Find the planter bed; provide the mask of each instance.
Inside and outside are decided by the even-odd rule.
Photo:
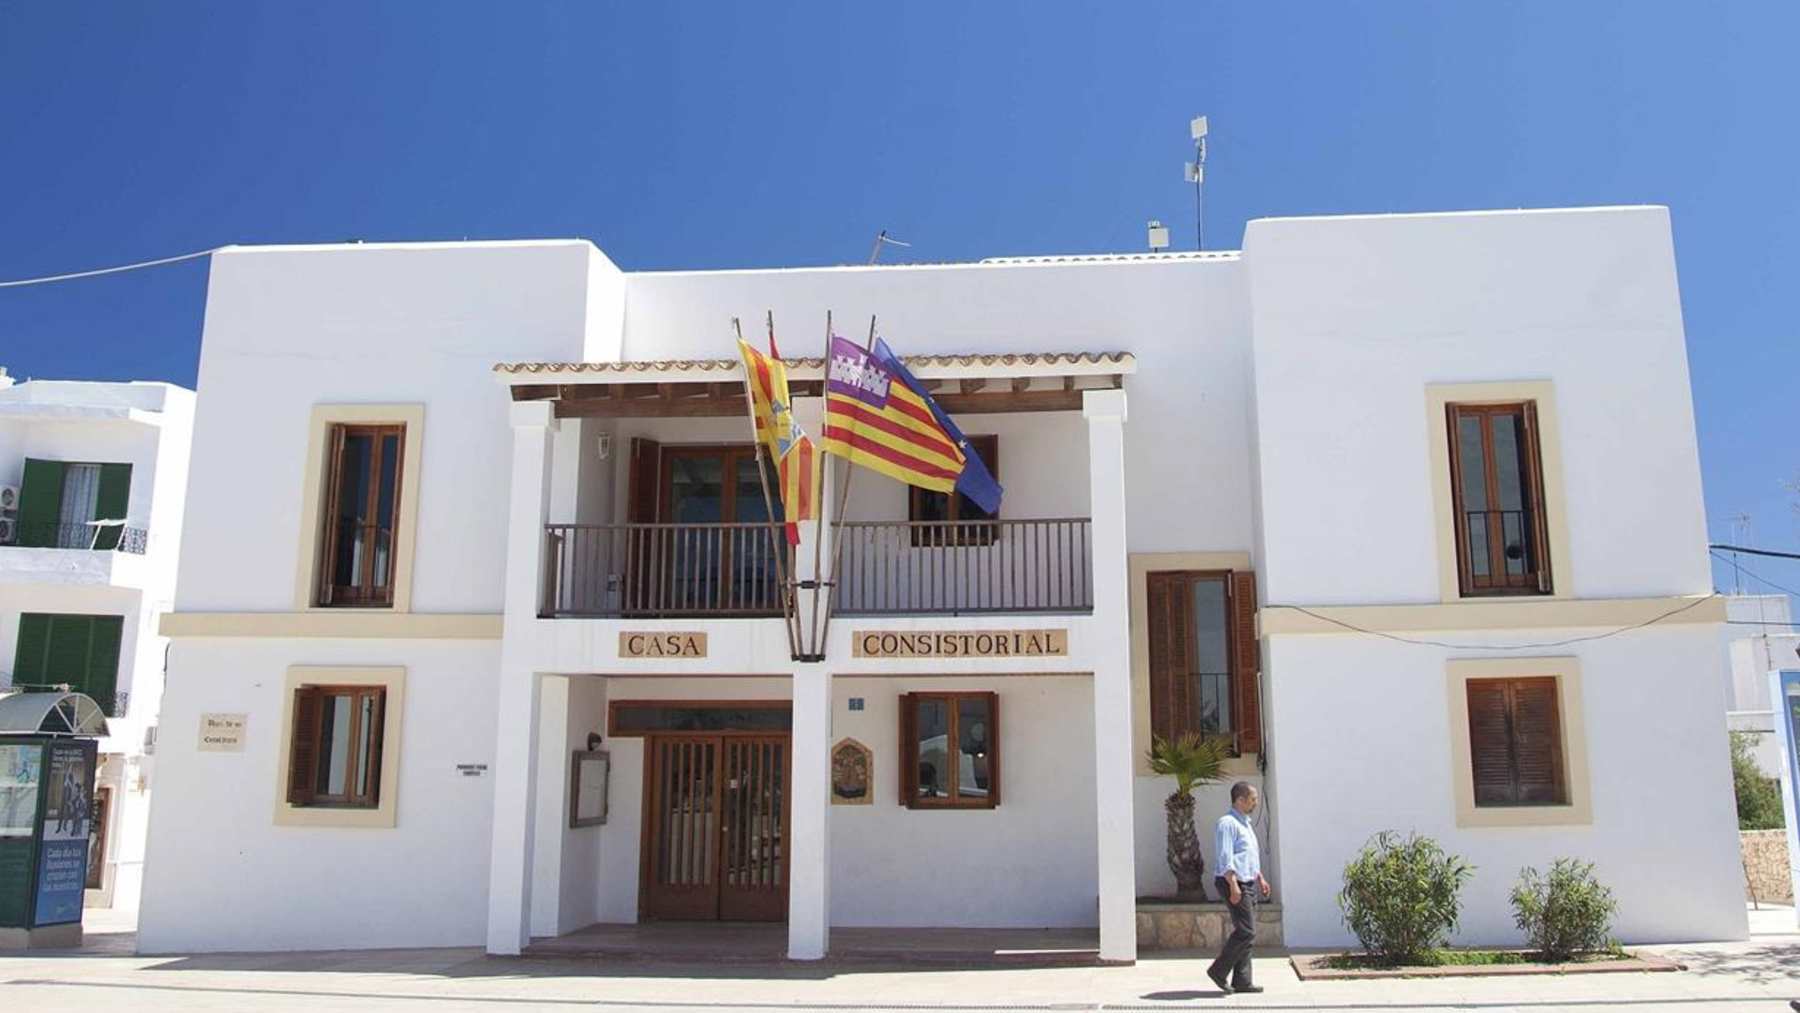
[[[1332,953],[1290,956],[1290,963],[1301,981],[1483,976],[1551,975],[1626,972],[1657,972],[1683,970],[1682,965],[1665,959],[1628,953],[1602,953],[1583,956],[1566,962],[1549,963],[1536,960],[1532,952],[1513,950],[1443,950],[1444,963],[1432,965],[1381,966],[1371,958],[1358,954]]]

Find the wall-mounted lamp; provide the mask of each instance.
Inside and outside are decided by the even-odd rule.
[[[601,432],[597,438],[597,445],[598,455],[600,460],[605,460],[609,459],[612,446],[612,433]]]
[[[586,742],[588,752],[597,751],[602,743],[602,737],[598,732],[588,733]]]

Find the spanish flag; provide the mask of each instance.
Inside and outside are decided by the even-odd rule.
[[[779,477],[779,492],[789,544],[798,544],[798,522],[817,517],[821,473],[817,448],[793,418],[785,365],[775,353],[771,338],[771,354],[765,356],[740,338],[739,346],[746,370],[757,437],[776,464]]]
[[[827,373],[827,400],[822,449],[911,485],[939,492],[961,491],[990,512],[998,509],[1001,491],[975,453],[968,449],[967,439],[885,344],[879,340],[871,352],[841,338],[833,337]]]

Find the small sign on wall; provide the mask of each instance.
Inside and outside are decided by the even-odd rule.
[[[618,653],[621,658],[704,658],[708,656],[708,634],[704,632],[623,631],[619,633]]]
[[[200,719],[197,750],[201,751],[222,752],[243,752],[248,714],[242,713],[202,713]]]
[[[488,770],[488,764],[482,763],[463,763],[454,765],[459,776],[467,778],[475,778],[486,777]]]

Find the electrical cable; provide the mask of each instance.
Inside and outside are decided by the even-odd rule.
[[[199,251],[168,257],[91,270],[61,274],[4,281],[0,281],[0,288],[9,288],[79,279],[123,272],[189,260],[207,256],[227,248],[220,246]]]
[[[1751,578],[1790,595],[1800,596],[1800,592],[1777,583],[1761,576],[1722,556],[1716,551],[1709,551],[1712,557],[1735,567],[1745,575]],[[1767,552],[1760,552],[1756,554],[1785,557],[1789,554]],[[1792,556],[1791,558],[1800,558],[1800,556]],[[1736,550],[1740,551],[1751,551],[1749,550]]]
[[[1420,638],[1410,638],[1358,626],[1300,606],[1288,605],[1268,605],[1264,608],[1293,610],[1348,630],[1412,645],[1456,649],[1499,651],[1543,649],[1599,640],[1646,627],[1694,608],[1714,598],[1722,597],[1718,592],[1714,592],[1639,623],[1596,634],[1585,635],[1554,641],[1509,645],[1463,644]]]

